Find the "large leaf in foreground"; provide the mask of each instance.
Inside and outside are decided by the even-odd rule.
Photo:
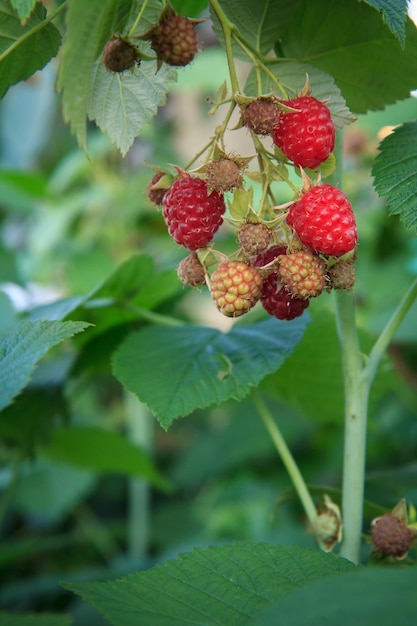
[[[47,613],[25,614],[0,612],[0,624],[3,626],[70,626],[72,621],[69,615]]]
[[[316,579],[336,574],[336,582],[341,572],[356,568],[350,562],[322,552],[297,546],[276,546],[246,542],[239,542],[229,546],[195,549],[192,553],[180,555],[179,559],[166,562],[147,571],[136,573],[115,581],[69,584],[64,586],[79,594],[88,602],[94,605],[115,626],[183,626],[187,624],[210,626],[246,626],[253,623],[258,615],[275,600],[284,596],[294,588],[301,587]]]
[[[309,63],[333,75],[350,109],[356,113],[364,113],[368,110],[376,110],[384,108],[386,104],[408,97],[410,90],[417,88],[417,30],[411,20],[407,21],[406,31],[407,39],[404,48],[384,23],[377,11],[368,5],[350,0],[302,0],[295,15],[282,39],[282,47],[286,56],[304,62]]]
[[[407,0],[363,0],[368,4],[377,10],[381,16],[383,20],[403,46],[405,44],[406,34],[406,25],[408,4]]]
[[[44,67],[49,60],[56,55],[61,41],[59,32],[54,25],[45,21],[46,11],[44,6],[38,3],[29,19],[22,25],[17,15],[6,0],[0,0],[0,99],[6,92],[10,86],[29,77],[36,71]]]
[[[374,185],[377,192],[380,196],[386,196],[390,215],[399,215],[407,228],[417,230],[417,208],[416,204],[417,188],[417,179],[415,174],[417,170],[417,122],[409,122],[397,128],[380,143],[380,153],[375,160],[372,173],[374,177]]]
[[[308,585],[295,589],[284,598],[270,607],[266,612],[263,618],[256,622],[256,626],[316,626],[320,624],[336,624],[340,626],[381,626],[387,624],[394,626],[415,623],[417,574],[417,567],[377,567],[345,572],[336,577],[315,581]]]
[[[89,325],[84,322],[76,322],[22,321],[0,344],[0,409],[8,406],[29,381],[37,363],[51,347],[84,330]]]
[[[146,403],[155,414],[163,427],[167,429],[175,418],[187,415],[195,409],[204,408],[212,404],[219,404],[228,399],[239,400],[249,393],[250,388],[257,385],[263,377],[279,368],[302,336],[309,317],[305,315],[290,322],[280,322],[274,319],[269,319],[256,324],[237,326],[226,334],[212,328],[189,325],[173,327],[158,327],[150,326],[128,336],[115,353],[113,359],[113,372],[125,387],[137,395],[142,402]]]

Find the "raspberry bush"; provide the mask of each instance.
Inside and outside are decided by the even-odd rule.
[[[68,0],[58,3],[0,1],[0,94],[53,60],[64,120],[89,158],[91,177],[70,159],[51,174],[48,187],[43,179],[2,170],[5,215],[14,214],[0,234],[22,249],[21,224],[32,192],[31,210],[47,215],[33,238],[36,252],[45,249],[44,232],[68,230],[71,242],[81,223],[86,227],[73,255],[88,254],[87,270],[93,274],[104,260],[93,251],[104,240],[116,269],[83,296],[64,289],[53,302],[1,314],[5,329],[0,347],[0,408],[6,491],[2,508],[5,544],[9,534],[23,539],[39,523],[29,506],[10,517],[16,487],[32,459],[53,464],[57,506],[64,495],[65,465],[142,479],[129,491],[129,532],[122,536],[137,571],[124,579],[113,569],[100,576],[113,582],[66,582],[63,586],[99,609],[111,624],[214,623],[268,625],[284,613],[288,622],[318,624],[326,606],[328,620],[354,622],[358,605],[371,622],[381,607],[372,605],[378,589],[389,623],[408,623],[407,598],[416,581],[416,513],[404,478],[403,492],[365,492],[368,429],[371,462],[376,454],[375,434],[384,422],[395,421],[392,396],[399,383],[410,413],[417,411],[412,397],[415,329],[401,329],[412,338],[409,356],[396,335],[417,297],[417,280],[395,304],[392,285],[404,284],[405,265],[390,275],[387,267],[401,226],[371,214],[378,193],[412,233],[415,229],[417,126],[412,120],[399,125],[366,154],[364,169],[355,169],[364,138],[355,134],[357,117],[405,99],[417,86],[417,30],[406,14],[406,3],[317,0],[210,0],[161,2],[157,0]],[[219,473],[240,462],[250,479],[240,491],[239,503],[273,471],[269,503],[295,500],[289,536],[301,536],[308,548],[269,538],[254,511],[248,535],[230,496],[227,514],[215,515],[219,495],[196,468],[206,464]],[[187,485],[209,537],[241,540],[229,545],[197,550],[152,568],[149,559],[166,553],[147,489],[167,492],[154,500],[171,501],[171,479]],[[174,82],[217,77],[209,47],[221,52],[226,76],[199,104],[205,119],[192,128],[193,154],[186,163],[167,140],[177,127]],[[115,537],[81,506],[65,528],[83,519],[101,559],[119,563]],[[179,462],[171,476],[173,450],[193,449],[200,426],[182,436],[183,418],[196,411],[208,424],[206,447],[196,444],[193,469]],[[387,320],[382,310],[370,321],[361,306],[379,287],[391,309]],[[327,470],[314,473],[306,448],[320,439]],[[68,242],[53,248],[51,262],[57,282],[64,282],[59,262],[72,248]],[[77,474],[73,497],[87,497],[89,482]],[[373,254],[382,268],[373,280],[363,267]],[[105,503],[113,490],[100,489],[98,515],[112,507]],[[288,477],[265,454],[266,445],[276,451]],[[149,435],[152,413],[167,434]],[[395,456],[410,459],[411,435],[403,444]],[[104,133],[122,157],[96,141]],[[30,273],[30,255],[23,254],[16,265]],[[184,517],[180,502],[178,527],[197,522]],[[401,572],[391,567],[401,560],[410,566]],[[410,463],[406,479],[411,483],[415,467]],[[395,589],[395,608],[389,603],[390,589]],[[331,474],[333,484],[315,485]],[[166,455],[158,468],[159,447]],[[38,513],[44,500],[31,505]],[[87,399],[82,393],[93,380]]]

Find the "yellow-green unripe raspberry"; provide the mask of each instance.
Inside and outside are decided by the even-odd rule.
[[[280,257],[279,274],[283,284],[293,295],[304,299],[318,296],[323,290],[325,286],[326,276],[326,266],[323,260],[309,250],[303,249],[284,256]]]
[[[256,268],[252,267],[241,261],[229,261],[220,263],[212,275],[210,288],[212,297],[219,311],[226,316],[231,317],[238,317],[246,313],[254,306],[261,296],[262,280],[261,276]]]

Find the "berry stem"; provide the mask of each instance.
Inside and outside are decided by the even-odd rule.
[[[231,82],[232,92],[234,94],[240,91],[239,83],[237,75],[232,46],[232,37],[236,27],[227,17],[223,11],[218,0],[209,0],[211,6],[221,25],[225,41],[225,46]]]
[[[252,392],[252,400],[268,431],[271,437],[279,455],[290,477],[294,487],[299,497],[310,524],[313,525],[317,515],[317,510],[303,477],[283,437],[266,404],[258,391],[255,388]]]
[[[129,32],[128,37],[133,37],[135,32],[146,9],[148,2],[148,0],[143,0],[143,3],[139,12]]]

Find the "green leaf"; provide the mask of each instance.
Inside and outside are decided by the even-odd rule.
[[[417,583],[417,567],[396,568],[379,567],[377,568],[364,568],[315,581],[292,591],[284,598],[269,608],[261,619],[256,622],[256,626],[316,626],[320,624],[336,624],[340,626],[381,626],[382,624],[399,625],[413,624],[415,620],[415,591]]]
[[[158,472],[149,456],[146,452],[118,433],[95,428],[55,427],[48,444],[42,450],[43,454],[51,460],[103,473],[116,473],[133,476],[141,476],[155,486],[166,490],[168,486],[167,482]]]
[[[228,399],[240,400],[267,374],[277,370],[301,338],[308,320],[308,315],[291,322],[280,322],[272,318],[252,325],[236,326],[227,335],[213,328],[188,325],[173,327],[159,327],[149,326],[128,336],[113,356],[113,372],[119,380],[154,412],[163,427],[167,429],[175,418],[187,415],[197,408],[204,408],[212,404],[219,404]]]
[[[137,4],[132,0],[77,0],[72,0],[69,6],[67,16],[67,29],[58,81],[58,85],[62,91],[63,112],[65,120],[70,123],[72,131],[74,132],[81,147],[87,151],[87,113],[92,69],[106,42],[114,32],[122,32],[133,6]]]
[[[410,122],[396,128],[393,133],[387,136],[380,144],[380,152],[374,162],[372,173],[374,178],[374,185],[377,192],[380,196],[386,196],[388,209],[391,215],[399,215],[407,228],[417,231],[417,211],[415,199],[417,192],[417,180],[415,174],[417,167],[417,122]]]
[[[0,99],[6,93],[10,86],[29,77],[36,71],[44,67],[49,60],[57,54],[61,41],[59,32],[54,25],[46,20],[46,8],[38,2],[30,17],[23,26],[7,0],[0,0]]]
[[[144,124],[150,122],[156,113],[159,106],[165,104],[169,83],[175,80],[176,74],[175,70],[164,64],[157,73],[156,61],[143,61],[140,66],[122,74],[109,72],[99,59],[94,65],[91,76],[90,95],[87,109],[90,120],[95,121],[100,128],[118,148],[124,157],[135,139],[139,135]]]
[[[308,327],[301,342],[279,370],[262,381],[262,389],[279,398],[304,416],[322,422],[343,422],[344,410],[344,388],[340,350],[335,321],[332,315],[321,312]],[[371,393],[370,404],[372,409],[380,397],[395,385],[395,375],[391,368],[381,367],[374,382]],[[363,352],[371,347],[373,338],[361,330],[359,334]]]
[[[14,331],[0,343],[0,409],[7,407],[26,385],[32,375],[37,363],[51,347],[84,330],[89,325],[84,322],[54,322],[42,321],[36,322],[24,321],[15,327]]]
[[[29,17],[36,4],[37,0],[10,0],[11,5],[13,6],[17,13],[22,23]]]
[[[176,10],[180,14],[184,16],[193,17],[200,17],[204,11],[208,8],[208,0],[171,0],[170,3]]]
[[[115,581],[67,584],[63,586],[77,593],[103,613],[114,626],[180,626],[187,624],[210,626],[228,625],[245,626],[253,623],[257,615],[275,600],[284,596],[292,589],[303,586],[316,579],[333,574],[336,582],[340,573],[355,568],[350,562],[318,551],[297,546],[274,546],[261,543],[237,542],[231,546],[213,547],[204,550],[195,548],[192,553],[180,555],[178,559],[158,565],[148,571],[135,573]]]
[[[320,100],[325,101],[331,113],[336,128],[340,128],[353,122],[357,118],[349,110],[339,88],[335,83],[333,77],[312,65],[294,62],[284,63],[278,62],[268,64],[268,68],[277,79],[281,82],[290,98],[298,94],[302,89],[308,76],[311,87],[312,95]],[[277,86],[268,74],[261,71],[260,75],[262,83],[261,88],[262,93],[278,92]],[[258,92],[256,72],[252,69],[248,77],[245,87],[245,94],[256,96]]]
[[[408,6],[407,0],[363,0],[368,4],[376,9],[381,15],[383,20],[398,39],[403,47],[404,46],[406,37],[405,28],[407,17],[407,12]]]
[[[0,622],[2,626],[70,626],[72,621],[70,617],[65,615],[48,613],[24,614],[0,612]]]
[[[370,109],[375,110],[384,108],[386,104],[408,97],[411,90],[417,87],[417,31],[411,20],[407,20],[406,31],[407,38],[404,50],[380,18],[377,12],[367,4],[343,0],[302,0],[287,30],[282,37],[281,46],[286,56],[299,61],[309,63],[325,71],[334,77],[350,109],[356,113],[364,113]]]

